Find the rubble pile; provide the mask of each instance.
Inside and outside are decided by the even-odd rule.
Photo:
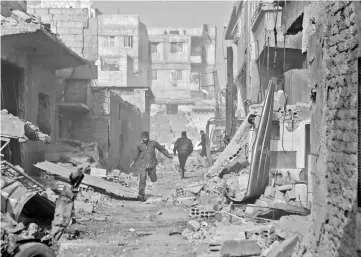
[[[78,140],[68,139],[60,139],[46,146],[45,158],[47,161],[65,163],[69,163],[74,166],[83,165],[88,165],[91,167],[103,168],[106,164],[102,151],[96,142],[90,143],[84,143]]]
[[[1,26],[15,26],[19,24],[40,24],[42,28],[51,33],[50,26],[50,24],[48,23],[43,22],[40,17],[36,17],[36,16],[23,12],[19,10],[12,10],[11,13],[10,17],[5,17],[1,15]]]
[[[6,213],[1,213],[1,253],[4,254],[14,253],[16,251],[19,241],[24,240],[35,240],[53,248],[55,252],[58,247],[57,243],[53,242],[53,238],[49,230],[34,223],[24,224],[25,223],[15,221],[8,212]]]
[[[40,131],[41,130],[30,122],[25,121],[16,116],[15,116],[10,113],[5,109],[3,109],[0,116],[1,118],[1,133],[3,137],[17,138],[21,142],[27,142],[28,140],[39,141],[45,143],[49,143],[51,139],[50,136]]]

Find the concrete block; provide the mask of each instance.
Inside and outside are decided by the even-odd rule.
[[[69,35],[70,33],[70,28],[59,27],[58,26],[57,31],[58,34]]]
[[[282,192],[286,191],[294,189],[293,188],[293,186],[291,185],[281,185],[283,186],[278,186],[275,188],[279,191],[284,191]]]
[[[41,18],[42,23],[51,24],[53,20],[53,16],[50,14],[48,15],[43,15],[39,18]]]
[[[85,22],[79,21],[74,22],[75,24],[74,23],[74,28],[79,28],[83,29],[85,26]]]
[[[59,37],[61,40],[69,42],[70,41],[75,41],[75,35],[69,35],[63,34],[65,35],[60,35]]]
[[[54,20],[61,21],[70,21],[70,15],[63,14],[59,15],[55,15],[54,13]]]
[[[74,209],[77,213],[78,212],[93,213],[94,212],[94,208],[93,204],[87,203],[83,203],[85,202],[75,200],[74,205]]]
[[[72,35],[74,36],[74,40],[79,41],[83,41],[84,40],[84,36],[82,35]]]
[[[282,200],[283,202],[284,198],[284,193],[280,191],[276,190],[274,197],[276,199]]]
[[[49,13],[49,9],[47,8],[38,8],[34,10],[34,15],[37,16],[48,15]]]
[[[275,195],[275,191],[276,191],[274,187],[272,186],[267,186],[264,193],[264,196],[269,197],[274,197]]]
[[[49,11],[50,15],[51,14],[61,15],[62,13],[62,9],[54,8],[50,8]]]
[[[296,196],[294,190],[289,190],[291,191],[286,191],[284,195],[284,199],[286,203],[287,203],[293,200],[296,200]]]
[[[70,28],[69,34],[80,35],[84,34],[83,33],[83,29],[79,28]]]
[[[230,256],[228,257],[234,256],[232,257],[253,256],[257,256],[261,254],[261,248],[258,244],[256,240],[242,240],[238,241],[234,240],[228,240],[223,243],[223,244],[220,250],[220,256],[225,257]]]
[[[298,235],[296,235],[284,241],[277,247],[273,249],[272,250],[267,256],[268,257],[287,257],[292,256],[294,249],[299,240]]]
[[[187,228],[192,231],[195,232],[199,230],[201,226],[197,221],[193,220],[191,222],[190,220],[187,224]]]

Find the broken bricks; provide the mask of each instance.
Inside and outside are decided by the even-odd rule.
[[[194,232],[198,231],[201,227],[201,226],[197,221],[193,220],[191,222],[190,220],[187,224],[187,228],[192,231]]]

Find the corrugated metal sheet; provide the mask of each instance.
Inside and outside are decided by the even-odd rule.
[[[270,144],[271,128],[273,108],[274,93],[276,86],[275,82],[270,82],[267,95],[263,108],[256,138],[253,147],[250,173],[247,190],[245,197],[243,201],[250,198],[262,195],[268,183],[269,178],[270,158]]]
[[[84,184],[95,188],[99,188],[111,193],[121,196],[126,197],[137,197],[137,191],[130,188],[124,187],[117,183],[110,182],[103,179],[91,176],[87,174],[84,174],[85,176],[82,182]],[[41,162],[34,165],[36,167],[47,172],[60,176],[64,178],[68,179],[70,175],[72,170],[70,170],[59,165],[46,161],[45,162]]]
[[[4,213],[9,212],[17,222],[21,214],[23,214],[29,217],[34,218],[52,219],[55,211],[55,204],[39,194],[46,190],[45,188],[22,171],[13,166],[4,160],[1,164],[1,212]]]

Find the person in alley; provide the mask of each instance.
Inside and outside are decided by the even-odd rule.
[[[156,153],[155,148],[162,153],[171,160],[173,157],[166,149],[157,142],[153,140],[150,140],[148,131],[144,131],[142,134],[142,141],[137,145],[134,157],[130,167],[134,167],[135,163],[140,168],[140,172],[139,191],[138,199],[143,202],[145,201],[145,192],[147,175],[149,176],[152,183],[157,182],[156,167],[158,163],[156,157]]]
[[[207,156],[206,151],[206,136],[203,130],[201,130],[200,133],[201,137],[201,141],[198,145],[198,146],[202,146],[201,155],[200,153],[201,157],[203,157]]]
[[[191,141],[187,136],[185,131],[184,130],[181,134],[181,137],[176,140],[173,151],[175,155],[178,151],[178,156],[180,167],[181,178],[184,179],[185,167],[185,166],[187,159],[189,156],[193,151],[193,145]]]

